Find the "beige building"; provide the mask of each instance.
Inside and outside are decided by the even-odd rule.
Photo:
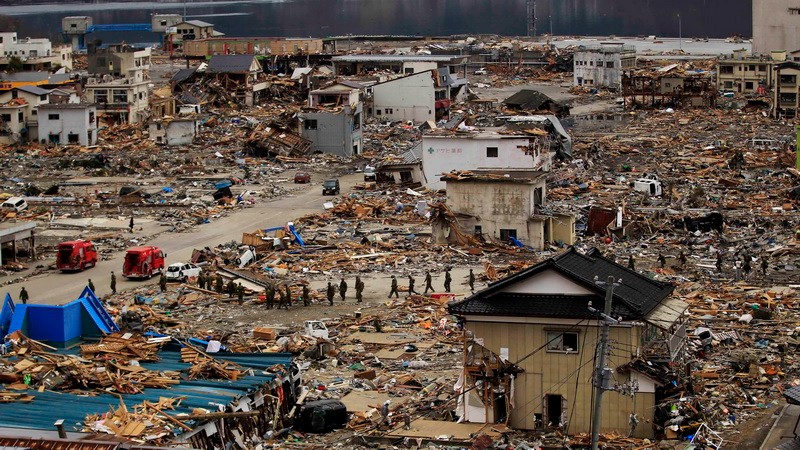
[[[559,214],[547,210],[545,203],[546,195],[546,172],[527,170],[472,170],[469,175],[455,174],[444,174],[442,180],[446,181],[447,205],[459,218],[458,222],[462,232],[473,234],[487,240],[499,241],[505,243],[514,241],[538,249],[543,249],[546,242],[561,242],[568,245],[573,244],[575,239],[575,222],[572,214]],[[445,229],[434,227],[434,240],[446,242],[447,238],[436,231]]]
[[[787,61],[775,65],[775,88],[772,94],[772,116],[775,118],[795,118],[800,107],[800,63],[792,61]]]
[[[735,52],[731,55],[720,58],[717,64],[717,89],[747,94],[764,94],[772,89],[775,85],[775,65],[793,57],[785,51],[773,51],[767,55],[747,55],[746,50],[742,49]]]
[[[753,33],[752,50],[754,54],[766,54],[774,50],[794,51],[800,44],[800,3],[794,0],[752,0],[753,15]]]
[[[595,281],[611,276],[620,282],[614,288],[612,316],[622,320],[610,329],[612,348],[607,363],[612,381],[602,400],[601,433],[631,434],[637,437],[653,437],[654,429],[665,424],[655,422],[657,405],[662,402],[659,386],[678,378],[683,369],[680,365],[685,345],[685,325],[683,318],[687,305],[672,295],[674,286],[650,279],[606,258],[595,248],[584,254],[572,248],[560,255],[492,284],[488,288],[449,306],[449,311],[463,320],[465,333],[464,370],[455,388],[460,394],[456,414],[466,421],[495,423],[507,420],[511,428],[530,430],[563,430],[568,424],[569,434],[590,433],[592,417],[593,367],[601,319],[589,310],[589,303],[597,310],[604,310],[606,288]],[[635,413],[639,421],[632,428],[630,417]]]
[[[147,120],[149,116],[149,87],[150,79],[148,74],[143,70],[134,70],[130,76],[123,78],[114,78],[110,74],[102,77],[92,77],[88,79],[85,88],[85,102],[96,104],[98,116],[107,124],[139,123]]]

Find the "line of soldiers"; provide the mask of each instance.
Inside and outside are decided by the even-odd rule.
[[[388,298],[391,298],[393,294],[395,298],[399,298],[398,282],[396,276],[392,274],[391,289]],[[432,285],[432,274],[427,270],[425,277],[425,289],[423,293],[424,294],[435,291]],[[447,293],[451,292],[452,277],[449,269],[445,270],[444,283],[444,288]],[[408,275],[408,297],[412,294],[420,294],[415,289],[415,280],[413,276]],[[469,269],[468,281],[471,291],[474,292],[475,278],[473,269]]]

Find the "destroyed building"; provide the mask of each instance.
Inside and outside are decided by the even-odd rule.
[[[617,90],[621,89],[622,73],[627,70],[633,69],[636,65],[636,51],[633,46],[612,42],[604,42],[597,46],[579,46],[574,53],[573,83],[575,86],[600,87]]]
[[[557,102],[548,96],[538,91],[529,89],[523,89],[502,101],[504,106],[511,110],[521,113],[541,113],[545,114],[550,113],[560,117],[568,116],[570,110],[569,106],[561,102]]]
[[[440,109],[441,113],[436,110],[436,88],[438,79],[436,70],[430,70],[415,73],[375,84],[367,89],[368,114],[379,120],[423,122],[440,118],[449,114],[449,102],[446,108]]]
[[[590,433],[593,387],[591,375],[601,320],[589,307],[602,311],[608,287],[595,283],[611,276],[619,283],[613,287],[612,316],[622,320],[611,327],[610,338],[618,350],[611,354],[608,365],[613,372],[613,390],[605,394],[600,432],[645,437],[653,437],[656,406],[661,402],[660,387],[669,379],[655,376],[656,370],[643,372],[634,362],[644,360],[645,366],[660,367],[664,374],[670,373],[670,365],[681,361],[686,340],[683,314],[688,305],[672,294],[674,285],[657,281],[622,266],[593,249],[583,254],[572,248],[565,252],[492,284],[487,288],[449,306],[450,312],[462,318],[468,339],[465,344],[466,364],[456,390],[461,393],[458,413],[462,420],[493,423],[507,421],[512,428],[531,430],[540,429],[551,430],[569,428],[570,433]],[[496,370],[506,366],[514,366],[518,370]],[[632,413],[639,417],[635,422],[631,418]]]
[[[268,87],[268,83],[259,79],[259,75],[264,72],[255,55],[213,55],[209,61],[206,76],[211,77],[219,87],[240,103],[249,106],[253,106]]]
[[[480,170],[453,172],[443,175],[442,180],[446,182],[447,206],[458,218],[457,225],[464,233],[473,234],[480,239],[530,247],[539,250],[545,248],[545,243],[557,243],[572,245],[575,241],[575,218],[570,214],[548,213],[546,209],[546,172],[508,169],[509,170]],[[433,242],[444,243],[448,241],[447,236],[452,225],[434,222]]]
[[[96,105],[100,119],[109,124],[124,124],[143,123],[149,116],[149,85],[151,81],[148,73],[144,67],[129,68],[121,79],[109,74],[88,78],[85,87],[85,99],[87,103],[91,103]]]
[[[785,61],[774,66],[775,74],[775,87],[773,91],[772,104],[772,117],[780,119],[784,118],[788,119],[795,118],[800,107],[800,63],[792,61]]]
[[[716,105],[718,94],[711,72],[699,70],[691,71],[684,71],[678,63],[651,70],[645,69],[625,72],[622,76],[622,94],[625,107],[665,108],[670,107],[712,107]]]
[[[149,125],[149,138],[159,144],[170,146],[187,145],[192,144],[199,133],[199,120],[193,117],[172,117],[151,121]]]
[[[135,72],[139,70],[150,70],[152,49],[149,47],[136,47],[125,44],[118,44],[100,48],[90,44],[87,49],[88,61],[87,71],[93,76],[100,77],[104,75],[110,75],[114,77],[128,77],[135,78]]]
[[[211,38],[189,40],[183,43],[183,55],[191,57],[209,57],[213,55],[224,54],[284,55],[289,54],[318,54],[324,51],[322,39],[308,38],[264,37],[213,37]]]
[[[451,55],[397,55],[363,54],[361,55],[338,55],[331,58],[335,76],[357,75],[383,71],[400,75],[408,75],[447,67],[449,73],[458,73],[469,60],[469,56]]]
[[[334,154],[340,156],[349,157],[360,154],[363,148],[362,139],[363,111],[363,104],[361,98],[362,85],[352,82],[342,81],[320,89],[314,90],[309,93],[309,105],[298,116],[300,124],[299,131],[302,136],[312,142],[311,151]]]

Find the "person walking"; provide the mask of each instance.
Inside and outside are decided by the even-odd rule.
[[[348,288],[348,286],[346,282],[343,277],[339,285],[339,293],[342,301],[345,301],[346,297],[346,293]]]
[[[159,280],[159,284],[161,292],[166,292],[167,288],[167,281],[166,277],[164,273],[163,272],[160,276]]]
[[[766,255],[762,257],[761,263],[761,267],[762,275],[766,276],[769,267],[769,263]]]
[[[266,303],[267,309],[271,309],[274,307],[275,297],[275,289],[274,284],[270,283],[267,288],[266,297]]]
[[[398,287],[398,283],[396,278],[394,274],[391,277],[391,288],[390,293],[388,297],[389,299],[393,294],[398,298],[399,298]]]
[[[22,303],[23,304],[27,304],[27,303],[29,299],[29,295],[25,287],[23,286],[20,291],[19,298]]]
[[[659,252],[658,259],[659,265],[662,269],[664,268],[666,263],[666,259],[664,255],[660,253]]]
[[[217,293],[221,294],[223,291],[223,280],[220,274],[216,276],[215,285],[215,289]]]
[[[307,282],[303,284],[302,289],[302,296],[303,306],[306,307],[310,305],[310,294],[308,284]]]
[[[129,222],[129,229],[130,233],[133,233],[134,229],[134,218],[135,217],[131,216]]]
[[[473,270],[474,269],[470,269],[469,271],[468,280],[469,286],[472,293],[474,293],[474,289],[475,277]]]
[[[445,277],[444,284],[445,291],[449,293],[451,291],[451,287],[452,277],[450,273],[450,269],[447,269],[445,273]]]
[[[239,285],[237,289],[238,304],[241,306],[242,304],[243,306],[244,298],[244,287],[241,285]]]
[[[111,271],[110,288],[112,292],[112,294],[116,294],[116,277],[114,271]]]
[[[687,258],[684,252],[682,251],[681,250],[679,257],[680,268],[683,268],[685,265],[687,261]]]
[[[227,284],[226,289],[229,297],[234,297],[236,293],[236,284],[232,281],[234,280],[230,279]]]
[[[291,288],[289,283],[284,284],[285,294],[285,301],[286,299],[285,305],[285,309],[289,310],[288,309],[291,304],[292,300]]]
[[[719,251],[718,250],[717,255],[716,263],[715,263],[717,271],[721,272],[722,271],[723,257],[721,252]]]
[[[355,287],[356,289],[356,299],[357,303],[359,303],[363,302],[363,291],[365,286],[360,277],[361,276],[357,276],[355,281],[356,285]]]
[[[327,293],[326,291],[328,301],[330,306],[334,305],[335,288],[332,283],[333,282],[329,281],[327,287]]]
[[[408,277],[409,285],[408,290],[409,288],[408,293],[409,298],[412,293],[415,294],[420,295],[416,292],[414,288],[415,286],[415,279],[410,274]]]
[[[92,278],[88,279],[88,283],[87,284],[90,290],[94,293],[96,293],[96,290],[94,285],[91,279]]]
[[[430,291],[434,291],[433,287],[432,286],[432,277],[430,273],[430,271],[426,271],[425,282],[425,289],[424,294],[426,294]]]
[[[635,270],[635,260],[633,255],[630,255],[628,261],[627,267],[631,270]]]

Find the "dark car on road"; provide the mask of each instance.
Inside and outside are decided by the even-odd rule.
[[[340,191],[339,179],[328,179],[323,182],[322,187],[322,195],[339,195]]]
[[[301,171],[302,172],[297,172],[294,177],[294,183],[310,183],[311,179],[311,175],[307,172]]]

